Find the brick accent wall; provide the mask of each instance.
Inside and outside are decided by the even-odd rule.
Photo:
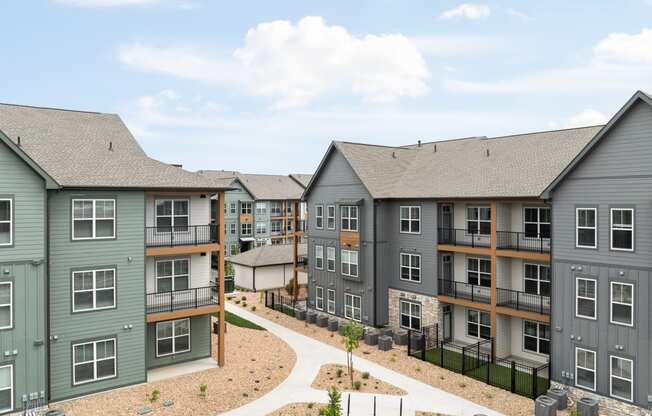
[[[403,299],[422,304],[422,326],[428,326],[436,323],[440,323],[441,313],[441,305],[436,297],[423,295],[410,292],[390,288],[388,290],[389,326],[396,329],[400,328],[400,300]]]

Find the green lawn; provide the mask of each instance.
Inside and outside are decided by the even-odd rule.
[[[252,322],[232,313],[228,311],[225,311],[226,322],[236,326],[252,329],[259,330],[265,330],[264,328]]]

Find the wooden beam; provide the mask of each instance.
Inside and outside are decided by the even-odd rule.
[[[492,252],[490,247],[474,247],[457,245],[443,244],[438,244],[437,247],[438,251],[456,252],[461,253],[474,255],[487,256],[491,256]]]
[[[191,245],[183,246],[161,247],[150,247],[146,248],[146,256],[166,256],[184,254],[190,254],[199,253],[221,251],[221,246],[217,243],[211,243],[207,244]],[[221,234],[223,231],[223,227],[219,227]],[[224,241],[222,236],[220,241]]]
[[[498,314],[535,321],[543,322],[549,324],[550,322],[550,316],[533,312],[519,310],[501,306],[497,306],[496,310]]]
[[[185,309],[169,312],[164,312],[158,313],[148,314],[146,319],[147,323],[151,323],[185,318],[193,316],[197,316],[211,314],[220,312],[221,308],[219,305],[211,305],[202,307],[195,308]]]
[[[490,313],[491,325],[490,332],[491,336],[494,340],[494,346],[492,349],[492,361],[495,361],[495,352],[497,328],[497,313],[496,309],[497,297],[497,266],[496,262],[497,258],[496,254],[497,240],[497,205],[496,201],[491,201],[490,205],[491,213],[490,233],[491,249],[490,248],[491,256],[491,300]]]
[[[225,338],[226,334],[225,317],[225,298],[224,294],[225,284],[225,256],[224,247],[221,245],[221,250],[217,250],[216,255],[218,255],[218,297],[220,309],[219,315],[218,334],[218,365],[222,368],[225,364]],[[218,241],[222,242],[226,241],[225,234],[225,220],[224,216],[225,208],[225,192],[221,190],[218,194],[218,204],[217,208],[218,212]]]
[[[490,304],[481,303],[472,301],[467,299],[460,298],[456,298],[443,295],[439,295],[438,298],[439,302],[458,305],[473,309],[475,309],[490,312],[492,308]]]
[[[516,258],[540,262],[550,262],[551,258],[549,253],[530,252],[524,251],[508,250],[502,249],[498,249],[495,254],[500,257],[505,257]]]
[[[352,231],[340,231],[340,243],[341,247],[359,248],[360,242],[360,233]]]
[[[296,301],[298,297],[298,291],[299,287],[298,280],[298,243],[299,239],[297,236],[296,231],[299,223],[298,214],[300,203],[296,200],[293,205],[293,263],[294,293],[294,300]]]

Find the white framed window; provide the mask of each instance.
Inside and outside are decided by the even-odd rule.
[[[476,310],[471,309],[467,309],[467,336],[480,339],[491,339],[491,325],[490,314],[487,312]]]
[[[115,238],[115,199],[72,199],[72,240],[103,239]]]
[[[73,384],[78,385],[87,383],[116,377],[116,338],[111,338],[82,343],[73,344]]]
[[[466,232],[469,234],[489,235],[491,231],[491,207],[483,207],[471,206],[466,209],[467,218],[466,219]]]
[[[634,209],[630,208],[611,208],[610,212],[611,216],[610,243],[611,244],[610,249],[616,251],[634,251]]]
[[[335,313],[336,304],[335,299],[335,290],[329,289],[327,291],[327,312],[331,314]]]
[[[325,208],[327,208],[327,228],[330,230],[335,230],[336,226],[335,218],[336,208],[335,210],[335,205],[329,205]]]
[[[8,329],[13,328],[13,282],[0,282],[0,329]]]
[[[72,272],[73,304],[73,312],[108,309],[115,308],[116,294],[115,277],[116,269],[102,269],[98,270],[76,271]]]
[[[526,351],[541,354],[550,354],[550,341],[551,337],[550,330],[550,326],[545,324],[533,321],[523,320],[523,349]]]
[[[360,322],[361,320],[361,297],[347,293],[345,293],[345,318]]]
[[[403,328],[419,331],[421,330],[421,305],[422,304],[403,300],[400,300],[400,326]]]
[[[188,199],[162,199],[160,200],[156,200],[156,222],[157,232],[168,232],[172,230],[176,232],[184,232],[188,231],[189,221],[189,205],[190,203]]]
[[[232,243],[230,246],[230,254],[232,255],[236,255],[238,252],[238,245],[236,243]]]
[[[613,397],[628,401],[633,401],[633,377],[634,371],[633,360],[611,355],[610,358],[610,395]]]
[[[255,212],[257,216],[264,215],[262,216],[266,215],[267,211],[267,206],[266,202],[256,202],[255,207],[256,211]]]
[[[595,392],[596,384],[596,352],[578,347],[576,347],[575,354],[575,385]]]
[[[230,234],[235,235],[237,232],[237,224],[235,223],[231,223],[230,225],[229,223],[230,229]]]
[[[315,245],[315,265],[316,269],[323,270],[324,254],[323,245]]]
[[[610,322],[618,325],[633,326],[634,310],[634,284],[612,281],[610,284],[611,299],[610,306]]]
[[[252,214],[252,209],[253,205],[251,201],[240,202],[240,212],[241,214],[246,215]]]
[[[345,250],[341,250],[341,273],[347,276],[358,277],[358,251]]]
[[[262,234],[266,234],[267,232],[267,224],[264,222],[256,222],[256,233],[257,235]]]
[[[540,238],[549,239],[551,235],[551,209],[548,207],[523,207],[524,232],[525,238]]]
[[[597,280],[578,277],[576,279],[576,316],[578,317],[592,319],[597,319]]]
[[[315,208],[315,225],[317,229],[323,229],[324,225],[323,223],[324,221],[324,206],[322,205],[316,205]]]
[[[13,374],[13,365],[8,365],[0,366],[0,413],[8,412],[14,410],[14,397]]]
[[[479,286],[491,287],[491,259],[475,258],[469,257],[467,260],[467,283]]]
[[[358,215],[359,211],[357,206],[341,206],[341,218],[340,227],[342,231],[358,231]]]
[[[420,263],[421,265],[421,255],[417,254],[405,253],[400,253],[400,279],[403,280],[415,282],[420,282],[421,270]]]
[[[524,292],[534,294],[545,296],[550,296],[551,286],[551,281],[550,266],[548,265],[524,263]]]
[[[576,247],[581,248],[597,248],[597,208],[576,208]]]
[[[156,261],[156,292],[166,292],[182,290],[188,290],[190,281],[189,274],[189,259],[170,259]]]
[[[13,243],[13,199],[8,199],[2,198],[0,201],[0,246],[11,246]]]
[[[159,322],[156,325],[156,353],[157,357],[165,356],[187,352],[191,351],[190,338],[190,319],[188,318],[178,320]]]
[[[331,272],[335,272],[336,258],[336,251],[335,247],[327,247],[327,271]]]
[[[241,228],[241,235],[244,236],[251,236],[252,234],[252,224],[250,223],[242,223],[240,224]]]
[[[278,216],[282,216],[282,205],[280,201],[271,201],[270,204],[270,215],[278,217]]]
[[[318,310],[323,311],[324,309],[324,293],[323,287],[319,286],[316,286],[315,289],[316,289],[315,294],[315,308]]]
[[[233,202],[229,204],[230,212],[230,214],[236,214],[237,212],[237,208],[236,203],[233,203]]]
[[[421,211],[421,206],[400,206],[400,233],[406,233],[419,234],[421,231],[420,223]]]
[[[271,221],[271,232],[279,234],[282,233],[283,229],[283,225],[282,221],[277,221],[279,220],[275,221]]]

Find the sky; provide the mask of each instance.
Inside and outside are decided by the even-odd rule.
[[[652,92],[652,0],[588,1],[481,1],[475,2],[403,0],[312,1],[120,0],[38,0],[3,2],[0,50],[0,102],[116,113],[120,115],[143,148],[154,158],[190,169],[218,169],[279,174],[314,171],[332,139],[392,145],[474,136],[494,136],[605,123],[637,89]]]

